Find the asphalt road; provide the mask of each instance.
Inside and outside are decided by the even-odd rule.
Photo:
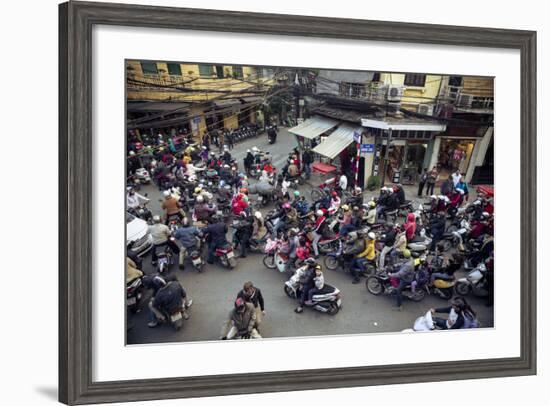
[[[189,310],[190,317],[178,333],[166,324],[153,328],[148,328],[147,296],[141,303],[143,310],[135,315],[129,313],[127,328],[127,344],[135,344],[218,340],[222,325],[226,320],[237,293],[241,289],[244,282],[250,280],[261,289],[266,303],[266,315],[261,326],[261,333],[264,338],[396,332],[412,327],[415,319],[426,312],[429,308],[446,306],[447,302],[434,296],[429,296],[419,303],[404,300],[403,311],[394,311],[395,298],[387,296],[375,296],[367,292],[364,281],[353,286],[350,276],[342,271],[324,270],[325,282],[341,289],[343,306],[338,314],[331,316],[306,308],[302,314],[295,314],[296,302],[286,296],[283,289],[286,278],[276,270],[268,270],[262,263],[263,254],[249,254],[247,258],[237,258],[238,264],[234,270],[228,270],[217,264],[205,266],[203,273],[198,273],[189,266],[182,272],[174,264],[169,272],[177,276],[193,301],[193,305]],[[279,169],[296,143],[294,136],[281,129],[275,145],[269,145],[265,135],[237,144],[231,152],[241,165],[247,149],[255,146],[272,154],[274,165]],[[468,300],[476,312],[483,327],[493,327],[493,307],[484,307],[484,300],[469,296]],[[153,186],[145,186],[141,193],[148,193],[151,203],[150,207],[154,214],[161,214],[158,202],[162,193]],[[145,273],[153,273],[149,255],[143,259]],[[311,185],[303,185],[300,190],[309,197]],[[312,185],[321,180],[312,178]],[[412,197],[412,187],[406,198]]]

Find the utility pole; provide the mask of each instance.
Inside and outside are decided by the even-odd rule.
[[[383,187],[385,184],[385,180],[388,162],[389,162],[389,151],[391,140],[392,133],[392,129],[390,128],[389,127],[387,134],[388,134],[384,160],[384,166],[382,174],[381,186]]]
[[[295,95],[295,116],[296,124],[298,124],[298,120],[300,117],[300,101],[301,87],[299,77],[299,72],[297,69],[295,76],[294,97]]]

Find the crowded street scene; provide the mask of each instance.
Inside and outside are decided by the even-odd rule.
[[[378,333],[405,333],[494,327],[494,293],[493,78],[426,74],[202,64],[127,60],[126,65],[126,263],[127,344],[256,339]]]

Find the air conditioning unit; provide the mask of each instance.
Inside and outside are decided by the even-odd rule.
[[[403,87],[399,86],[389,85],[388,88],[386,97],[387,101],[394,102],[400,102],[403,95]]]
[[[418,111],[417,109],[418,114],[432,116],[434,111],[434,105],[430,104],[419,104],[418,107]]]
[[[463,107],[470,108],[472,105],[473,100],[473,96],[472,95],[464,94],[460,94],[457,99],[457,106],[459,107]]]

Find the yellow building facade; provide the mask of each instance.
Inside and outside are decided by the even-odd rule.
[[[418,104],[426,104],[435,103],[441,91],[444,84],[444,77],[440,75],[418,74],[386,73],[380,73],[380,82],[386,85],[393,85],[403,87],[403,96],[401,100],[402,107],[408,109],[416,111]]]

